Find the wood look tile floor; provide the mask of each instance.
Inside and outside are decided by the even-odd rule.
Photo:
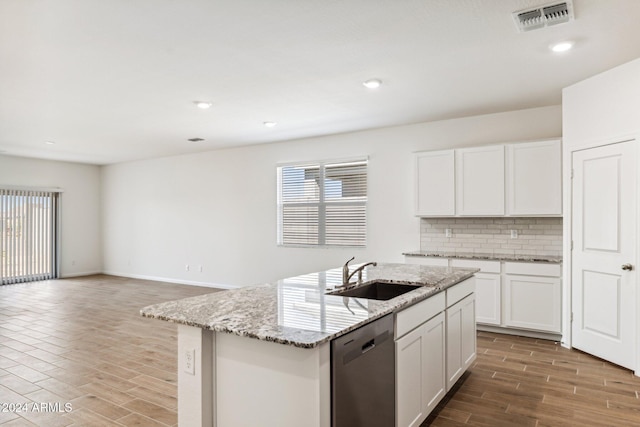
[[[177,359],[177,325],[141,317],[138,312],[144,306],[164,301],[213,292],[217,289],[163,283],[107,276],[89,276],[78,278],[0,286],[0,403],[14,404],[14,410],[27,408],[28,412],[0,411],[0,426],[172,426],[177,424]],[[33,403],[59,403],[61,407],[48,408],[53,412],[34,412]],[[71,404],[72,411],[64,412],[65,403]]]
[[[105,276],[90,276],[81,278],[48,281],[0,287],[0,404],[28,405],[29,412],[3,412],[0,405],[0,426],[176,426],[176,325],[141,317],[138,309],[149,304],[211,292],[215,289]],[[550,341],[478,332],[478,358],[455,392],[423,425],[442,426],[640,426],[640,380],[628,371],[578,351],[565,349]],[[33,412],[34,403],[59,404],[48,408],[50,412]],[[63,412],[66,403],[71,405],[71,412]]]

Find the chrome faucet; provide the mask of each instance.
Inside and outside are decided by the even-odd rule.
[[[353,257],[347,261],[343,266],[342,270],[343,276],[343,280],[342,287],[351,284],[350,280],[357,272],[358,276],[358,279],[356,283],[362,282],[362,272],[364,268],[370,265],[375,267],[378,264],[375,262],[370,262],[362,265],[357,268],[352,272],[350,272],[348,264],[356,258]]]

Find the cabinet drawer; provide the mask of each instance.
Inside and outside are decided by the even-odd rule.
[[[448,267],[448,258],[438,257],[413,256],[412,256],[406,255],[405,258],[406,262],[412,264],[417,264],[431,266],[439,266]]]
[[[479,268],[481,272],[486,273],[500,273],[500,261],[477,260],[455,259],[451,259],[451,267],[472,268]]]
[[[468,295],[474,292],[475,288],[475,278],[471,277],[451,287],[446,290],[446,307],[450,307]]]
[[[505,262],[505,273],[507,274],[528,275],[539,276],[560,277],[562,269],[560,264],[552,264],[521,262]]]
[[[427,299],[396,313],[395,336],[396,340],[423,323],[445,310],[445,291],[432,296]]]

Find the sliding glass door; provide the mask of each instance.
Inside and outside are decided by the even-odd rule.
[[[59,192],[13,189],[0,189],[0,285],[58,278],[58,222],[59,200]]]

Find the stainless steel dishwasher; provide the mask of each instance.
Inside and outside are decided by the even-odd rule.
[[[389,314],[332,341],[331,345],[332,415],[332,427],[389,427],[395,425],[395,349],[393,335],[393,315]]]

